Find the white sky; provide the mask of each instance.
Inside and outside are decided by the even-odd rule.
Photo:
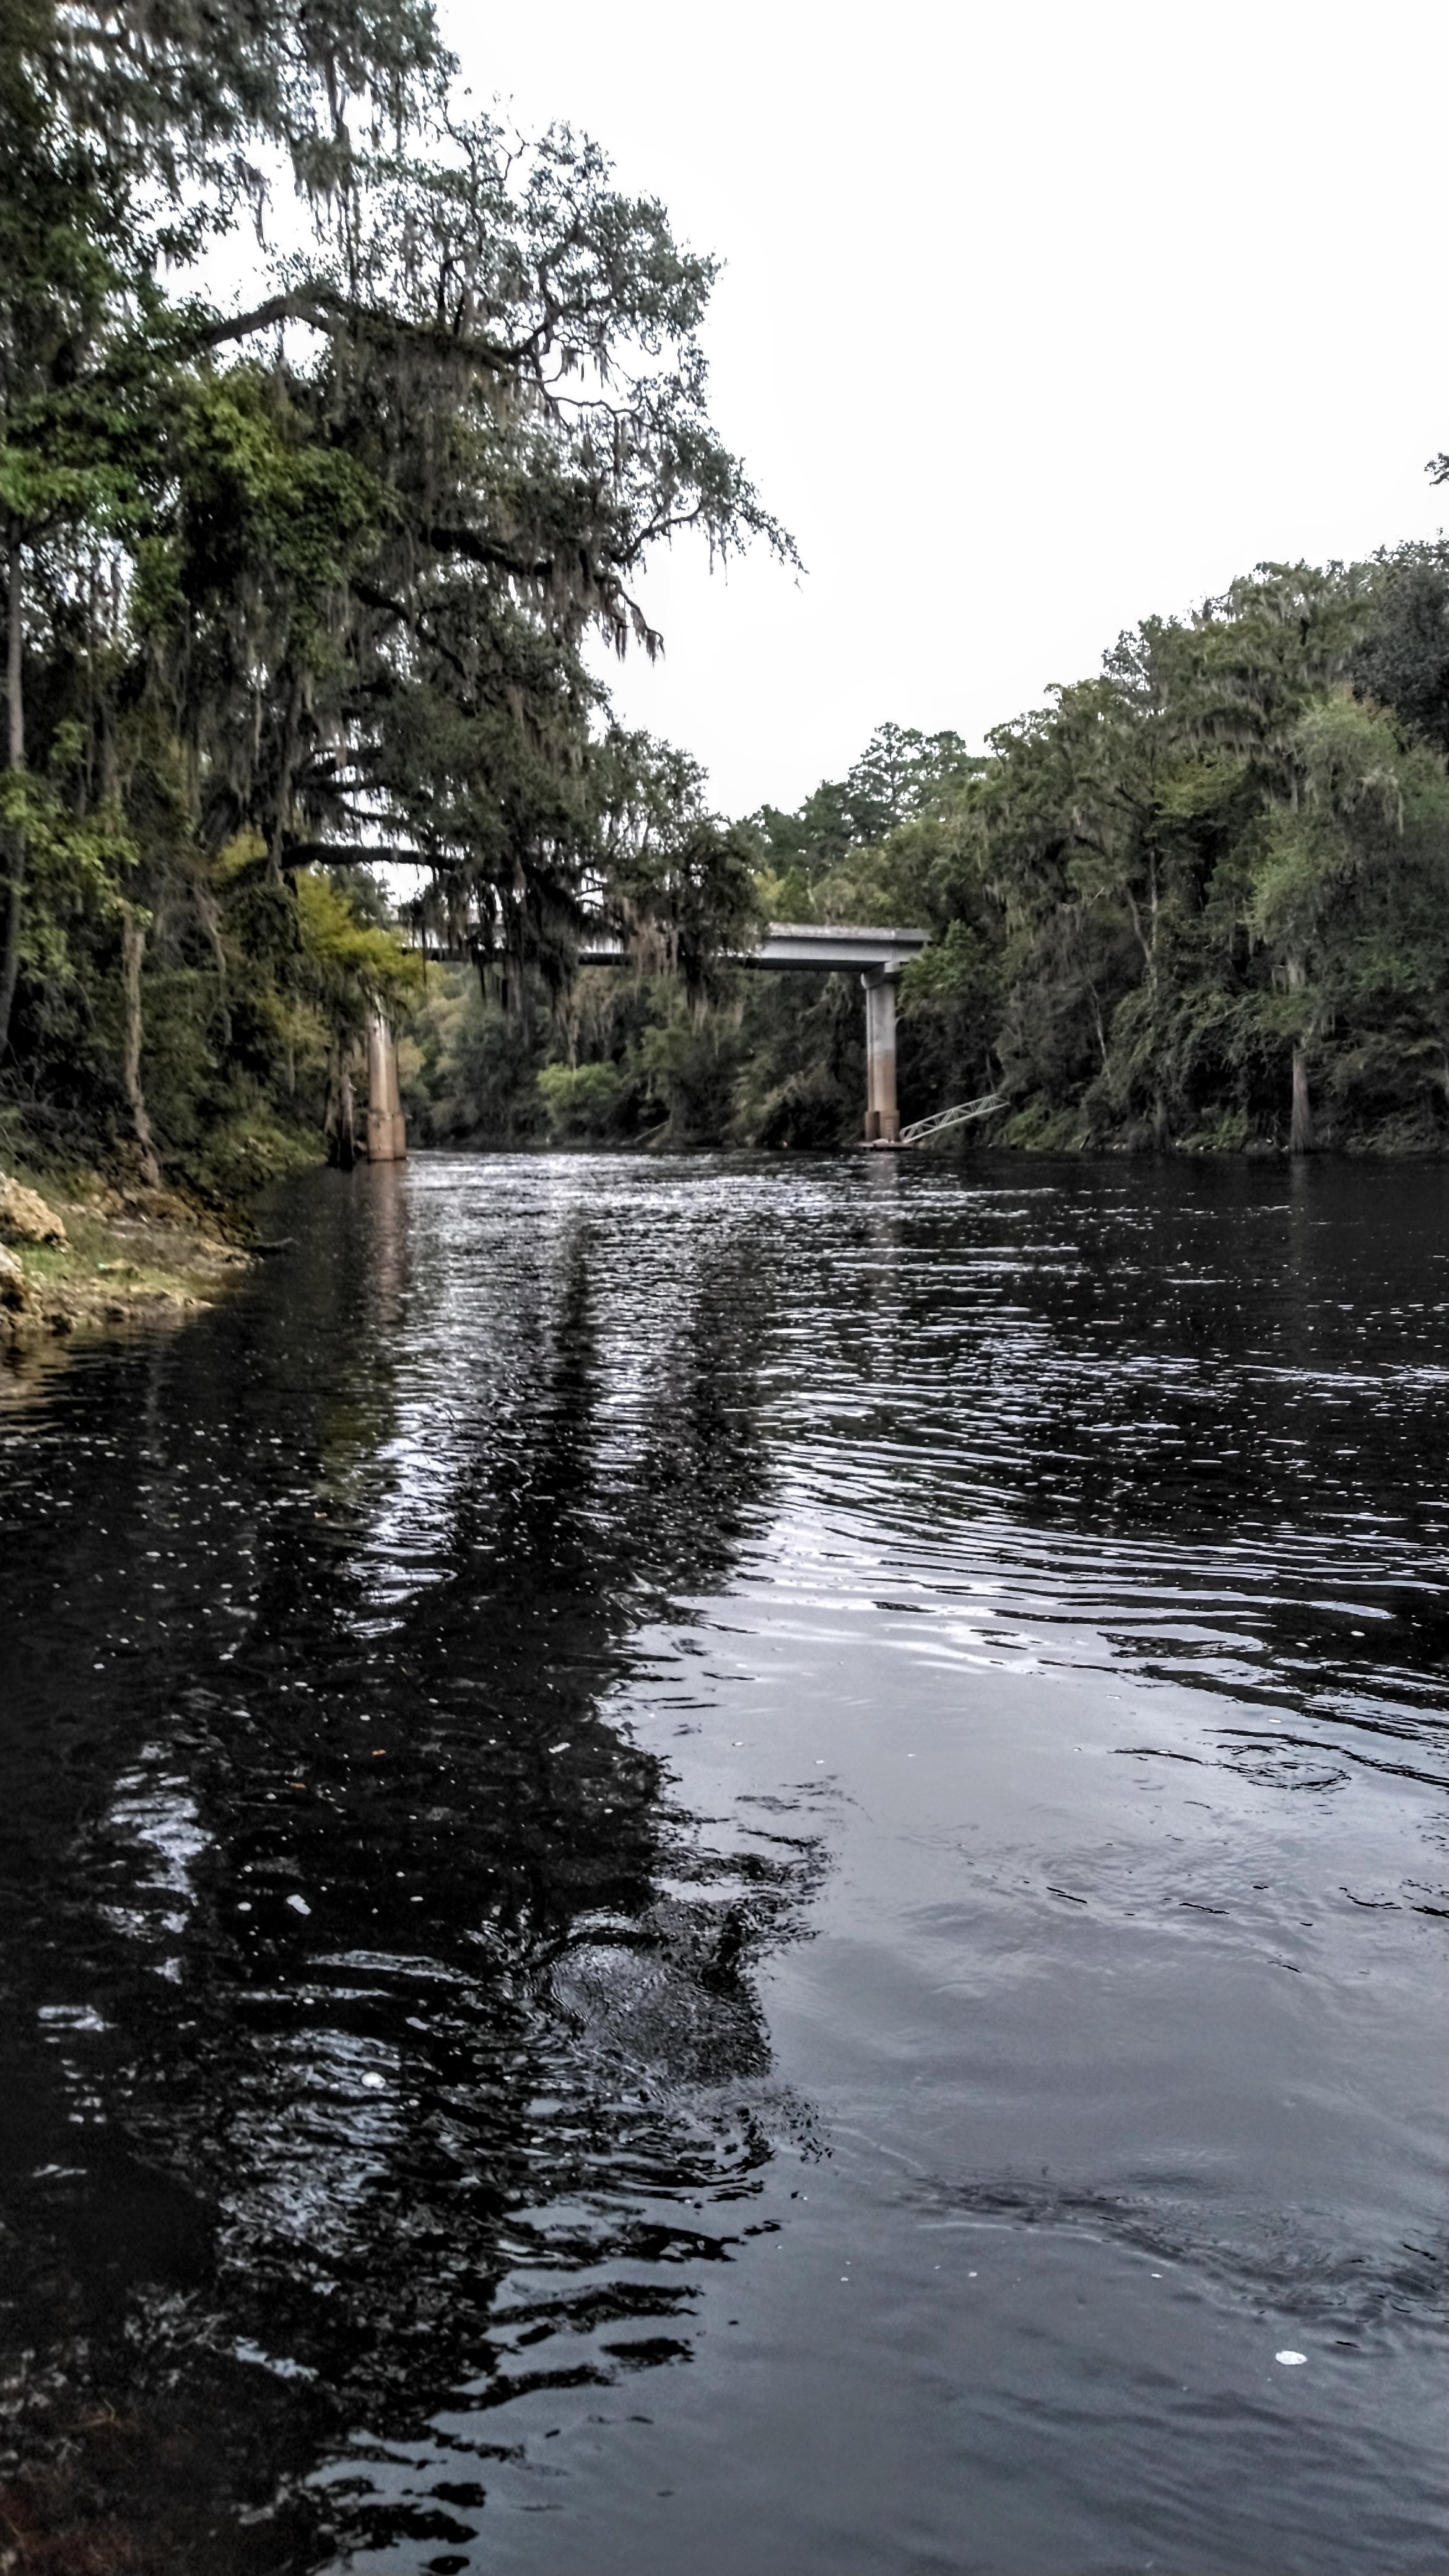
[[[969,738],[1094,668],[1120,629],[1153,610],[1179,611],[1261,558],[1351,556],[1449,523],[1449,501],[1421,471],[1449,438],[1443,242],[1449,14],[1431,1],[1053,0],[828,9],[805,0],[738,0],[728,9],[664,0],[555,0],[508,10],[444,0],[444,25],[480,105],[499,97],[527,129],[566,119],[608,148],[623,186],[663,197],[679,236],[727,261],[706,328],[716,423],[798,542],[808,573],[799,583],[762,554],[721,578],[691,543],[662,559],[640,593],[668,648],[662,668],[636,657],[611,681],[620,716],[670,737],[705,761],[724,811],[798,802],[823,775],[841,775],[883,718]]]

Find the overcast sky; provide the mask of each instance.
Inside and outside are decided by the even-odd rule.
[[[867,10],[762,0],[709,9],[678,0],[555,0],[506,11],[445,1],[445,26],[479,104],[499,96],[527,129],[565,119],[605,144],[626,187],[662,196],[680,236],[726,261],[706,330],[716,423],[800,545],[803,580],[759,555],[721,578],[691,543],[662,559],[640,593],[668,648],[662,668],[635,657],[612,681],[618,712],[695,752],[724,811],[797,802],[824,775],[841,775],[880,720],[959,730],[969,739],[1091,669],[1119,630],[1152,610],[1181,611],[1261,558],[1352,556],[1449,523],[1449,496],[1427,485],[1424,460],[1449,444],[1443,237],[1449,18],[1442,5],[1332,0],[1065,0],[948,6],[901,0]]]

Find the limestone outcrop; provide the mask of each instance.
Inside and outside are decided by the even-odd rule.
[[[37,1193],[0,1171],[0,1242],[43,1243],[63,1243],[67,1240],[66,1229],[62,1220]]]
[[[14,1314],[26,1313],[34,1306],[33,1292],[18,1261],[13,1254],[0,1243],[0,1307]]]

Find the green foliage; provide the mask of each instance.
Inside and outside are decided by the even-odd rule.
[[[759,881],[761,899],[774,919],[832,921],[890,919],[889,905],[908,893],[898,874],[880,873],[880,852],[895,843],[913,818],[937,812],[985,765],[951,732],[930,736],[889,723],[880,726],[844,781],[824,781],[793,815],[766,805],[751,820],[760,842]]]
[[[1442,541],[1411,545],[1378,559],[1374,621],[1354,654],[1354,683],[1367,695],[1390,709],[1444,752],[1449,753],[1449,545]]]
[[[358,1027],[367,1008],[375,1007],[392,1017],[404,1009],[423,984],[422,958],[400,947],[394,934],[363,917],[358,888],[338,874],[328,875],[311,868],[298,871],[294,881],[298,943],[308,982],[317,1001],[336,1015],[349,1015]]]
[[[949,818],[933,890],[950,911],[940,939],[906,976],[907,1007],[920,1028],[975,1021],[978,1055],[1010,1098],[1002,1132],[1018,1143],[1273,1145],[1307,1141],[1311,1092],[1320,1142],[1370,1143],[1387,1122],[1431,1148],[1444,1136],[1449,1045],[1449,795],[1440,750],[1398,712],[1352,690],[1386,669],[1384,637],[1403,639],[1405,585],[1420,600],[1426,564],[1418,553],[1345,568],[1263,567],[1186,621],[1150,620],[1107,655],[1101,677],[1056,692],[1048,708],[997,731],[990,767],[966,787]]]
[[[254,0],[232,12],[191,0],[16,0],[0,29],[0,560],[7,673],[0,801],[0,1087],[48,1130],[198,1164],[244,1126],[344,1136],[366,1014],[407,1015],[418,981],[367,873],[369,855],[405,851],[429,872],[421,913],[474,953],[499,997],[526,1012],[563,989],[588,915],[625,927],[641,959],[704,995],[718,950],[751,915],[753,842],[706,811],[698,770],[660,746],[615,732],[586,656],[589,635],[656,650],[630,587],[651,546],[693,526],[725,556],[754,537],[793,552],[709,423],[699,329],[715,266],[676,242],[658,203],[618,192],[599,149],[559,128],[531,145],[458,111],[428,0]],[[310,203],[314,237],[237,315],[167,294],[159,278],[255,214],[288,168]],[[480,995],[453,1091],[457,1113],[529,1091],[538,1052],[527,1030],[504,1037]]]
[[[735,1014],[719,1009],[701,1014],[683,1011],[677,1004],[666,1007],[641,1037],[636,1057],[650,1105],[657,1103],[664,1113],[652,1136],[654,1145],[680,1149],[719,1142],[743,1050]]]
[[[619,1067],[604,1060],[573,1067],[558,1063],[547,1065],[537,1078],[538,1092],[555,1139],[598,1139],[608,1134],[618,1114],[625,1080]]]
[[[482,990],[477,974],[467,968],[431,970],[426,995],[414,1013],[399,1053],[399,1073],[410,1135],[420,1143],[513,1146],[542,1142],[548,1130],[535,1079],[545,1059],[534,1013],[508,1007]]]
[[[747,826],[726,824],[706,808],[704,774],[690,757],[647,736],[611,729],[589,765],[600,808],[604,917],[622,931],[643,971],[680,977],[692,1002],[721,992],[721,959],[753,942],[764,925],[755,872],[756,844]]]
[[[1440,698],[1449,628],[1449,551],[1415,547],[1359,566],[1265,566],[1184,620],[1153,619],[1115,645],[1097,676],[1054,692],[1048,706],[997,729],[984,761],[885,727],[845,782],[826,783],[795,813],[754,816],[757,915],[923,923],[934,935],[900,982],[900,1095],[907,1118],[994,1090],[1005,1096],[993,1137],[1030,1150],[1169,1148],[1265,1152],[1307,1144],[1440,1152],[1449,1146],[1449,793]],[[593,971],[573,988],[547,1035],[572,1088],[594,1063],[616,1070],[610,1134],[826,1148],[858,1135],[864,1086],[859,991],[854,977],[742,976],[718,968],[693,1011],[665,984]]]

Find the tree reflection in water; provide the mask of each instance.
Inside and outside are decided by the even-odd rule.
[[[68,1985],[106,2032],[87,2059],[83,2023],[66,2024],[65,2137],[103,2137],[94,2215],[125,2230],[126,2193],[169,2216],[126,2254],[123,2295],[99,2297],[72,2233],[65,2358],[104,2400],[141,2397],[187,2428],[197,2475],[269,2510],[238,2541],[248,2565],[295,2564],[329,2545],[304,2473],[346,2428],[396,2442],[465,2390],[473,2408],[689,2357],[692,2284],[739,2239],[772,2137],[808,2116],[776,2090],[751,1966],[797,1930],[821,1861],[809,1837],[709,1842],[671,1799],[666,1769],[631,1740],[624,1704],[642,1645],[678,1598],[718,1583],[765,1497],[756,1419],[763,1317],[748,1235],[687,1236],[627,1271],[576,1213],[476,1245],[408,1245],[406,1179],[386,1169],[304,1208],[290,1275],[168,1348],[86,1371],[91,1447],[92,1570],[110,1566],[130,1493],[127,1570],[165,1528],[163,1605],[102,1584],[106,1618],[137,1656],[89,1739],[81,1847],[49,1840],[46,1874],[70,1875]],[[444,2532],[450,2515],[383,2519],[333,2487],[326,2521],[351,2540]]]

